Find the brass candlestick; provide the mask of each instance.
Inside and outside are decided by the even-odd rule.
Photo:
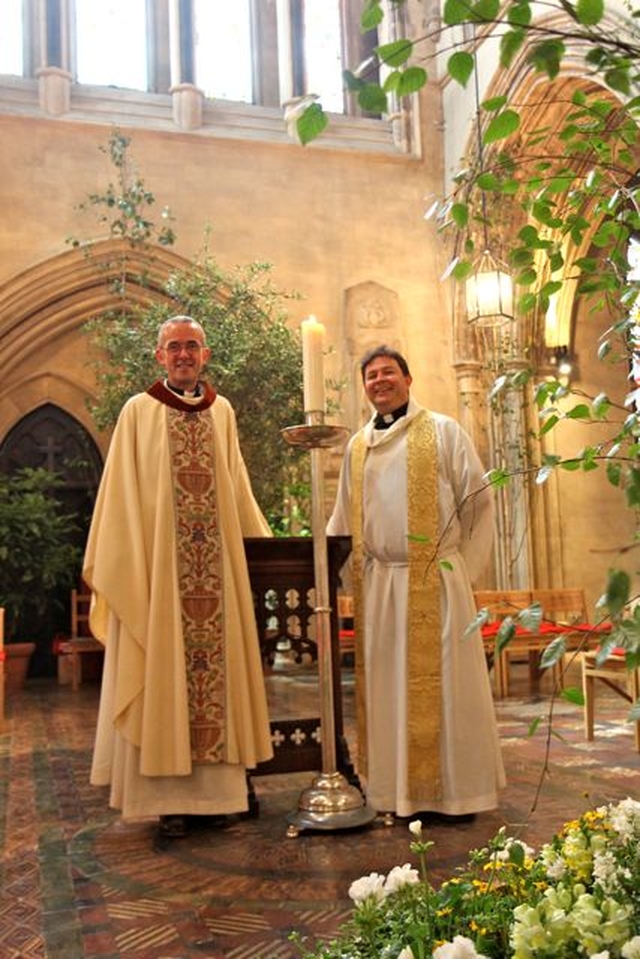
[[[321,740],[322,770],[310,786],[301,793],[298,810],[288,816],[288,837],[297,837],[303,828],[330,830],[359,827],[372,822],[377,815],[365,802],[361,792],[347,781],[337,769],[330,618],[326,524],[324,513],[324,480],[322,450],[344,444],[349,432],[345,427],[325,424],[323,411],[305,412],[306,424],[285,429],[282,434],[288,443],[310,450],[312,485],[312,522],[315,592],[315,624],[318,649],[319,679],[321,699]]]

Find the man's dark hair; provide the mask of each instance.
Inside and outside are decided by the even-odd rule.
[[[395,360],[398,364],[404,376],[411,376],[406,359],[396,350],[384,344],[382,344],[367,351],[362,358],[360,362],[360,367],[362,379],[364,380],[367,366],[375,359],[382,356]]]

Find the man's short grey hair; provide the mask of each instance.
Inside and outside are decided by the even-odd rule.
[[[157,343],[158,347],[162,347],[162,340],[167,326],[171,324],[188,324],[195,327],[200,331],[202,338],[202,344],[206,345],[206,336],[203,328],[200,323],[191,317],[186,315],[175,315],[165,320],[160,326],[158,330],[158,334]]]

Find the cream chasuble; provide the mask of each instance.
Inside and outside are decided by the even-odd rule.
[[[482,466],[468,436],[452,418],[423,409],[410,398],[407,413],[384,431],[374,429],[373,420],[351,439],[343,461],[335,506],[326,531],[331,535],[352,535],[351,559],[356,623],[356,692],[359,737],[357,767],[372,807],[407,817],[423,810],[459,814],[496,808],[504,776],[488,672],[479,631],[464,635],[476,614],[472,586],[489,559],[493,532],[492,494],[484,482]]]
[[[246,810],[245,770],[272,756],[265,690],[242,537],[271,534],[254,498],[238,444],[234,413],[227,401],[208,390],[204,399],[182,400],[158,383],[148,393],[134,397],[125,404],[112,439],[88,539],[83,576],[92,590],[91,628],[105,644],[105,664],[91,782],[111,785],[111,803],[127,817],[181,813],[206,814]]]

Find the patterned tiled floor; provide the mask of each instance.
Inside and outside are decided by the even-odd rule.
[[[287,816],[297,810],[300,793],[314,779],[311,773],[258,778],[254,783],[260,803],[259,818],[234,820],[221,830],[204,827],[160,852],[153,848],[154,823],[123,824],[107,807],[105,790],[89,787],[88,776],[98,693],[96,684],[84,684],[76,693],[54,681],[30,680],[26,690],[8,701],[6,729],[0,736],[0,840],[3,850],[0,889],[0,956],[4,959],[184,959],[207,956],[216,959],[295,959],[298,953],[289,936],[295,930],[312,939],[329,938],[349,912],[348,883],[372,870],[385,871],[410,859],[406,823],[389,827],[377,822],[362,829],[303,833],[296,839],[287,838]],[[542,697],[530,697],[523,679],[514,686],[518,696],[497,704],[508,782],[500,809],[461,826],[432,826],[434,879],[443,877],[464,860],[469,849],[483,844],[504,823],[535,845],[589,805],[640,794],[640,763],[630,727],[624,723],[625,704],[602,694],[595,743],[584,742],[581,710],[568,704],[556,704],[552,736],[547,736],[544,720],[549,703],[543,681]],[[309,698],[309,677],[298,683],[289,676],[272,680],[271,703],[282,695],[295,716],[295,697]],[[346,681],[345,710],[349,739],[352,685]],[[535,735],[528,735],[529,726],[539,715],[544,719]]]

